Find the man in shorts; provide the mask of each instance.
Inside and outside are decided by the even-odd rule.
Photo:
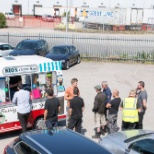
[[[94,112],[94,117],[96,129],[96,133],[93,137],[92,135],[92,138],[100,138],[101,132],[101,127],[103,131],[104,129],[105,124],[106,126],[105,113],[104,115],[105,108],[105,104],[106,96],[105,94],[101,92],[101,86],[99,85],[97,85],[93,88],[95,88],[97,95],[95,97],[94,102],[94,106],[92,111]]]

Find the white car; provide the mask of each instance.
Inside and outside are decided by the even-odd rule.
[[[13,51],[14,47],[7,43],[0,43],[0,57],[8,56],[11,51]]]
[[[5,15],[6,19],[14,19],[15,17],[15,15],[11,12],[5,12]]]

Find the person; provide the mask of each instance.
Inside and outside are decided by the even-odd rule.
[[[139,120],[139,117],[138,112],[142,111],[141,110],[141,105],[137,100],[136,96],[136,92],[135,90],[131,90],[128,97],[124,99],[122,103],[121,104],[120,109],[121,109],[123,113],[122,114],[122,130],[128,130],[135,129],[136,122],[140,121]]]
[[[67,88],[64,95],[64,99],[67,100],[67,109],[66,107],[67,113],[66,122],[66,126],[68,126],[69,116],[70,102],[70,101],[74,96],[74,95],[73,91],[76,86],[77,88],[78,80],[77,78],[72,78],[71,82],[71,86]],[[80,92],[79,93],[80,95]]]
[[[105,104],[106,96],[103,92],[102,94],[101,87],[100,85],[97,85],[93,88],[95,88],[97,95],[95,97],[94,102],[94,106],[92,111],[94,112],[94,117],[96,129],[96,133],[93,137],[92,135],[92,138],[100,138],[101,132],[101,128],[103,132],[104,131],[104,127],[106,124],[105,116],[104,114],[105,108]]]
[[[113,95],[113,98],[110,103],[107,103],[106,108],[110,109],[109,110],[109,114],[108,119],[107,126],[109,130],[109,133],[113,133],[118,131],[119,129],[118,125],[117,127],[117,122],[118,112],[119,106],[121,102],[121,98],[119,96],[119,90],[115,89],[113,91],[112,97]]]
[[[30,114],[31,110],[30,92],[26,90],[22,89],[22,84],[20,81],[17,85],[17,89],[20,91],[15,92],[14,96],[13,97],[12,103],[17,104],[17,110],[18,118],[20,122],[22,128],[22,132],[26,132],[27,128],[26,127],[26,123]]]
[[[141,105],[141,112],[139,112],[139,121],[136,125],[136,129],[143,129],[143,120],[145,113],[145,112],[147,108],[147,96],[148,98],[147,92],[144,87],[145,87],[145,83],[143,81],[139,81],[138,84],[137,88],[138,92],[137,97],[138,97],[138,101]]]
[[[57,127],[58,125],[58,114],[60,110],[60,103],[58,99],[59,98],[54,97],[54,93],[52,89],[48,89],[47,92],[47,98],[48,98],[45,103],[44,112],[44,121],[47,128],[48,129],[52,129],[53,127]]]
[[[18,83],[22,82],[21,79],[22,81],[21,76],[12,76],[14,77],[10,77],[9,83],[10,91],[10,96],[11,100],[12,100],[15,93],[16,92],[18,91],[17,84],[18,86]]]
[[[80,97],[79,96],[79,90],[76,86],[73,91],[74,96],[73,99],[70,100],[70,108],[69,113],[70,117],[69,119],[68,128],[72,130],[75,128],[75,131],[79,133],[81,133],[81,127],[83,114],[82,114],[84,110],[84,102],[82,98]]]
[[[111,100],[111,98],[112,94],[110,88],[108,86],[108,82],[107,81],[103,81],[102,84],[103,92],[106,96],[106,97],[105,105],[106,103],[105,107]],[[105,115],[107,121],[108,118],[108,108],[105,108]]]

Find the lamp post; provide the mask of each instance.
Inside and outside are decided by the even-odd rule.
[[[66,0],[66,34],[68,31],[68,0]]]

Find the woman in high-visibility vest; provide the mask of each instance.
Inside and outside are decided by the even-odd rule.
[[[138,112],[140,112],[141,106],[140,102],[139,104],[136,97],[136,92],[135,90],[131,90],[128,97],[124,99],[122,103],[121,102],[121,107],[120,107],[123,113],[122,114],[122,130],[128,130],[135,129],[135,126],[136,122],[140,121],[139,120]]]

